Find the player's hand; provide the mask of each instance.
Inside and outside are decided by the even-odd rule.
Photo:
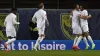
[[[90,19],[92,16],[90,15],[86,18]]]
[[[91,15],[88,16],[91,18]]]
[[[16,23],[19,24],[20,24],[20,22]]]
[[[47,22],[47,26],[49,26],[49,22]]]
[[[72,15],[70,15],[70,18],[72,18]]]
[[[49,22],[50,21],[46,20],[46,25],[49,26]]]
[[[77,15],[80,17],[81,17],[81,14]]]

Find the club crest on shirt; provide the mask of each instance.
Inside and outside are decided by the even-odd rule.
[[[60,15],[60,19],[61,29],[63,33],[67,39],[73,39],[72,35],[71,22],[70,14],[68,13],[61,13]]]

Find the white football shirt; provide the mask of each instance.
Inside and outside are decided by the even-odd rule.
[[[80,18],[81,26],[88,25],[88,23],[87,19],[84,19]],[[81,10],[81,15],[84,16],[88,16],[88,14],[87,10],[83,10],[82,12]]]
[[[72,15],[72,27],[76,25],[79,25],[79,18],[80,12],[76,10],[75,9],[72,13],[73,17]]]
[[[4,25],[6,28],[6,30],[10,30],[14,29],[14,24],[18,24],[20,23],[16,21],[16,15],[14,13],[10,13],[10,15],[9,13],[5,19],[4,24]]]
[[[32,21],[36,22],[37,24],[37,28],[39,28],[44,27],[45,29],[45,22],[47,19],[46,11],[42,10],[44,9],[39,9],[34,15],[32,19]]]

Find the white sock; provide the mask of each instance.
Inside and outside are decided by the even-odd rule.
[[[85,42],[86,46],[89,46],[88,42],[86,38],[87,37],[83,37],[83,41]]]
[[[75,46],[76,42],[78,38],[77,35],[74,40],[73,46]]]
[[[88,36],[88,40],[92,43],[93,46],[94,43],[91,37],[92,36]]]
[[[40,43],[41,37],[38,37],[37,42],[36,40],[35,49]]]
[[[8,41],[10,40],[12,39],[8,39]]]
[[[78,36],[80,37],[77,39],[76,45],[77,47],[80,42],[82,38],[82,36]]]
[[[10,44],[8,44],[8,47],[10,47]],[[9,42],[11,39],[8,39]]]
[[[5,43],[9,44],[15,41],[17,39],[15,38],[11,38],[13,39],[10,39]]]

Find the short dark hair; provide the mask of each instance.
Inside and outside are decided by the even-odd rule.
[[[17,8],[12,8],[11,11],[17,11]]]
[[[74,8],[78,7],[76,6],[80,4],[76,4],[72,7]]]
[[[81,5],[83,9],[87,9],[88,7],[88,5],[86,4],[81,4],[80,7]]]
[[[43,7],[45,5],[42,3],[40,3],[38,7],[39,9]]]

